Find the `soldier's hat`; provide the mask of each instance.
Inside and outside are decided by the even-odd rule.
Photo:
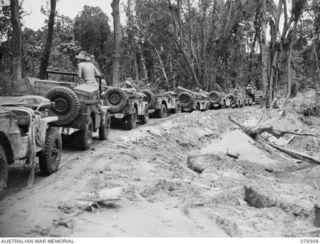
[[[89,54],[85,51],[79,51],[81,52],[77,55],[75,57],[80,60],[90,61],[91,59]]]

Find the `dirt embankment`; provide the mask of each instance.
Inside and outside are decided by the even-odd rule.
[[[0,202],[0,236],[270,236],[292,236],[315,235],[313,224],[314,214],[313,205],[319,201],[319,191],[315,182],[307,180],[311,173],[318,169],[304,163],[299,164],[269,148],[264,148],[238,130],[227,120],[229,114],[241,122],[256,124],[264,112],[255,107],[241,109],[212,111],[173,115],[163,120],[152,120],[150,124],[131,131],[112,130],[110,140],[96,145],[93,150],[78,153],[69,152],[63,157],[66,161],[59,172],[38,182],[32,189],[24,189],[8,196]],[[82,200],[86,196],[100,193],[109,189],[122,189],[120,199],[105,204],[99,203],[92,205]],[[306,125],[294,116],[274,121],[276,125],[293,129],[298,129],[302,126],[308,130],[320,128],[318,124]],[[193,156],[205,169],[200,175],[187,167],[188,156]],[[238,160],[225,155],[227,150],[241,154]],[[263,121],[268,121],[278,114],[269,113],[263,117]],[[313,141],[313,148],[319,148],[318,142]],[[291,146],[295,147],[296,143],[294,139]]]

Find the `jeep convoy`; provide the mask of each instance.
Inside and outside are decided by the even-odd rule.
[[[165,118],[170,113],[176,113],[192,111],[204,111],[215,108],[240,107],[261,102],[263,98],[262,93],[258,91],[252,86],[248,86],[244,89],[235,89],[225,93],[214,91],[208,93],[199,89],[194,91],[179,87],[175,91],[145,90],[138,92],[134,89],[102,86],[100,77],[96,77],[99,81],[99,88],[84,84],[78,84],[74,79],[78,74],[66,72],[48,71],[46,80],[32,79],[26,79],[26,84],[22,84],[18,93],[31,95],[26,96],[6,97],[0,97],[0,194],[7,184],[8,174],[8,166],[22,159],[27,164],[34,164],[37,156],[41,172],[45,175],[49,175],[57,171],[60,163],[62,146],[62,135],[72,136],[73,141],[79,149],[84,150],[89,149],[93,142],[93,133],[98,131],[99,140],[107,140],[111,124],[119,123],[127,130],[134,129],[138,122],[145,124],[149,122],[149,117]],[[49,75],[54,75],[54,80],[49,79]]]

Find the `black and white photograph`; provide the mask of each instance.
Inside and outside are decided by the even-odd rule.
[[[10,244],[27,243],[103,243],[117,239],[132,243],[137,238],[158,241],[165,237],[168,242],[186,241],[194,243],[205,239],[210,243],[255,243],[272,238],[278,243],[319,244],[320,238],[320,0],[0,0],[0,243]]]

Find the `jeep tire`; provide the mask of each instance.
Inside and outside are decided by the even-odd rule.
[[[133,106],[132,113],[127,115],[125,119],[125,122],[124,126],[126,130],[131,130],[135,128],[136,128],[137,118],[138,117],[137,113],[137,109],[134,107]]]
[[[185,92],[181,92],[178,96],[179,101],[182,108],[185,108],[192,107],[193,103],[193,101],[192,97],[189,93]]]
[[[58,128],[50,127],[47,130],[44,148],[42,150],[39,154],[39,166],[42,173],[42,174],[46,175],[50,175],[58,170],[61,159],[62,143],[62,139]]]
[[[228,96],[230,100],[230,104],[231,106],[235,104],[236,104],[237,100],[236,96],[233,94],[229,94]]]
[[[163,118],[168,116],[168,113],[167,108],[165,104],[161,104],[160,110],[159,108],[157,115],[158,115],[158,118]]]
[[[220,93],[216,91],[213,91],[209,93],[209,101],[214,104],[216,104],[220,103],[221,99],[221,97]]]
[[[143,124],[147,124],[149,120],[149,111],[148,106],[145,106],[145,110],[143,115],[140,116],[141,123]]]
[[[69,88],[65,87],[54,87],[50,89],[50,90],[46,92],[44,96],[54,103],[53,107],[52,108],[53,112],[57,115],[59,119],[55,124],[58,125],[65,125],[71,123],[78,115],[80,110],[81,104],[80,106],[80,101],[76,93]]]
[[[109,133],[111,125],[111,119],[110,115],[107,110],[105,117],[105,121],[103,123],[101,119],[101,123],[99,129],[99,140],[107,140],[108,138]]]
[[[79,148],[81,150],[85,150],[89,149],[93,142],[93,123],[91,117],[88,117],[88,120],[85,126],[85,129],[83,129],[79,130],[78,134]]]
[[[120,88],[116,87],[112,87],[107,90],[103,96],[103,102],[105,106],[110,106],[109,111],[113,112],[114,113],[120,112],[127,104],[128,100],[127,96],[124,90]]]
[[[151,90],[145,89],[146,90],[142,90],[142,94],[143,92],[146,96],[146,97],[145,101],[149,103],[148,104],[149,108],[153,107],[155,105],[156,101],[156,97],[155,95]]]

